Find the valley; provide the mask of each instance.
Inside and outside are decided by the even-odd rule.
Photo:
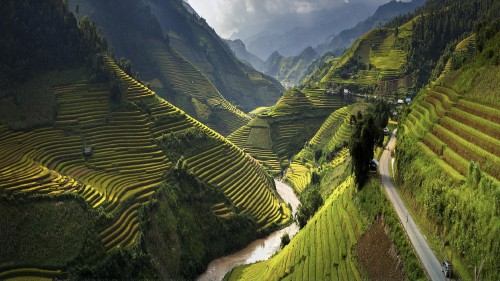
[[[212,261],[208,265],[207,271],[198,277],[197,280],[201,281],[206,280],[222,280],[226,274],[232,270],[235,267],[269,259],[273,255],[280,249],[280,238],[286,233],[291,239],[299,230],[297,223],[293,223],[290,225],[272,233],[268,236],[254,241],[241,250],[228,256],[225,256]],[[284,199],[285,203],[290,204],[292,211],[292,215],[296,214],[300,202],[294,193],[292,188],[280,181],[274,180],[279,194]]]
[[[269,6],[250,0],[244,4],[228,1],[220,11],[221,0],[164,0],[74,0],[6,1],[0,26],[0,102],[0,280],[484,280],[499,280],[500,230],[500,20],[500,4],[494,0],[385,2],[347,1],[337,6],[315,0],[286,5],[280,0]],[[232,31],[231,41],[220,36],[219,30]],[[268,30],[251,38],[250,32],[267,26]],[[271,54],[267,61],[250,53],[258,49],[258,55]],[[242,28],[252,18],[262,20]],[[239,11],[238,23],[229,13]]]

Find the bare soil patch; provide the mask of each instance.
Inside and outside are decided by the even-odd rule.
[[[397,255],[395,246],[392,242],[389,231],[384,223],[383,218],[377,218],[374,222],[358,242],[356,249],[356,254],[358,259],[361,263],[370,280],[404,280],[405,276],[402,265],[402,263]]]

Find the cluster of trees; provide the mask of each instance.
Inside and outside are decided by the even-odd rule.
[[[35,1],[23,0],[8,0],[3,4],[2,17],[0,17],[0,30],[2,30],[2,40],[0,40],[0,88],[9,88],[30,78],[38,73],[57,68],[72,66],[84,62],[93,53],[100,52],[107,49],[107,44],[105,39],[98,31],[95,25],[86,19],[79,24],[73,14],[69,12],[66,1],[58,0]]]
[[[429,82],[432,72],[449,43],[460,38],[465,32],[472,32],[479,23],[494,20],[500,12],[500,2],[493,0],[455,1],[451,0],[429,0],[426,4],[417,10],[414,14],[397,18],[391,24],[403,22],[412,18],[417,15],[423,15],[415,21],[413,29],[411,43],[404,47],[409,55],[408,58],[407,70],[415,73],[415,80],[417,89]]]
[[[364,116],[359,111],[356,116],[352,115],[350,121],[355,124],[349,143],[349,149],[352,160],[352,167],[355,177],[355,181],[358,187],[362,187],[368,178],[370,167],[370,163],[373,158],[375,146],[382,146],[384,138],[383,130],[387,125],[390,112],[390,107],[385,101],[379,100],[372,106],[368,108]]]
[[[311,182],[311,185],[309,186],[301,193],[300,198],[301,203],[298,208],[296,216],[300,228],[302,228],[306,225],[309,220],[323,204],[323,200],[320,193],[319,188],[319,177],[316,177],[315,182]]]
[[[367,68],[366,64],[362,61],[361,57],[357,56],[354,56],[349,59],[349,61],[336,71],[335,75],[339,76],[343,79],[348,79],[353,75],[360,70],[366,70]]]

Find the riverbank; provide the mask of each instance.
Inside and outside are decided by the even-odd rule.
[[[300,229],[296,223],[292,223],[292,224],[280,230],[274,232],[264,238],[258,239],[252,242],[243,249],[230,255],[225,256],[214,260],[210,262],[205,273],[204,273],[197,278],[198,281],[217,281],[222,280],[226,273],[238,266],[257,262],[269,259],[272,256],[280,249],[281,237],[284,233],[288,233],[291,239],[298,231]],[[277,190],[279,194],[285,202],[290,204],[292,208],[292,213],[294,217],[300,203],[292,188],[283,182],[275,180]]]

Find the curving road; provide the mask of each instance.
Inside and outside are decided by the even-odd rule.
[[[383,185],[388,198],[394,207],[414,249],[424,268],[428,276],[432,280],[446,280],[442,272],[440,263],[430,248],[425,238],[411,216],[396,190],[389,174],[390,151],[394,148],[396,139],[395,135],[396,129],[392,134],[389,142],[380,159],[379,169]]]

